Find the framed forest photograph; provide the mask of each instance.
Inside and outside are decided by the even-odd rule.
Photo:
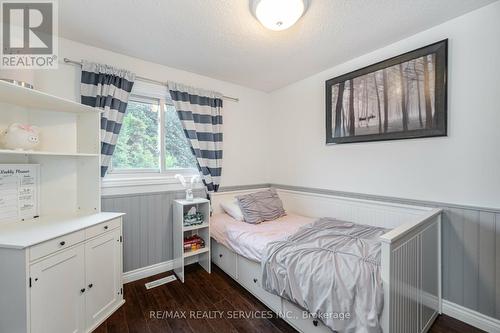
[[[326,81],[326,144],[332,144],[416,138],[447,136],[447,40],[443,40],[346,74]]]

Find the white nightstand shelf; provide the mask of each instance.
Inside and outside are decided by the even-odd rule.
[[[179,280],[184,282],[184,273],[185,259],[190,258],[194,259],[196,257],[199,264],[209,273],[211,272],[210,239],[210,201],[202,198],[196,198],[192,201],[182,200],[175,200],[173,204],[173,237],[174,271]],[[198,234],[205,242],[205,247],[200,249],[188,252],[184,252],[184,238]],[[192,207],[196,207],[196,211],[202,213],[205,219],[202,224],[189,226],[184,226],[184,214],[188,212]]]
[[[208,228],[209,227],[209,223],[205,222],[203,224],[190,226],[183,227],[183,231],[190,231],[204,228]]]
[[[209,247],[205,247],[198,250],[188,252],[184,252],[184,258],[187,258],[192,256],[197,255],[204,253],[209,252]]]

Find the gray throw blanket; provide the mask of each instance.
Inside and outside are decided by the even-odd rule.
[[[262,285],[265,290],[289,300],[307,311],[334,331],[364,333],[381,332],[379,321],[383,306],[383,291],[380,273],[380,245],[379,236],[385,233],[388,229],[323,218],[303,227],[284,241],[279,241],[268,244],[262,263]]]

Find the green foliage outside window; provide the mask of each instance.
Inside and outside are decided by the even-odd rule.
[[[158,104],[135,101],[129,101],[126,114],[124,118],[121,130],[113,157],[113,169],[159,169],[160,159],[160,153],[159,116],[160,108]],[[189,145],[174,107],[165,105],[165,169],[186,168],[196,168],[196,160],[192,153]]]
[[[158,124],[158,107],[152,104],[132,101],[130,101],[128,105],[113,157],[113,169],[147,168],[158,169],[159,161]]]
[[[184,132],[176,111],[174,107],[166,105],[165,108],[165,124],[166,128],[165,135],[166,156],[165,157],[167,169],[174,168],[197,168],[197,163]]]

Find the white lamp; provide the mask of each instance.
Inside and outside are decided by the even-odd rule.
[[[255,16],[266,28],[277,31],[284,30],[290,27],[297,22],[298,19],[303,15],[307,8],[309,1],[307,0],[251,0],[250,4],[252,12]]]

